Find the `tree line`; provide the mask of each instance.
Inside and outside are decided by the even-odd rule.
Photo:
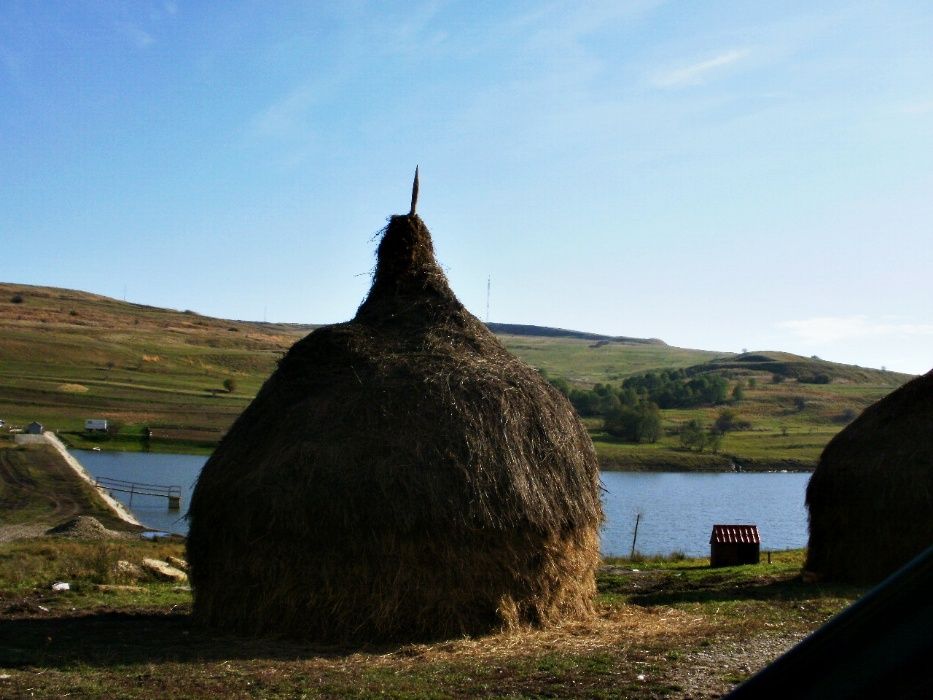
[[[564,378],[547,378],[553,386],[566,395],[580,415],[586,417],[602,417],[604,430],[610,435],[629,442],[656,442],[661,435],[662,427],[660,410],[670,408],[687,408],[724,404],[730,401],[729,382],[720,375],[707,375],[692,377],[682,370],[660,370],[626,378],[619,387],[597,382],[591,389],[572,387]],[[746,421],[737,422],[735,413],[726,409],[715,424],[709,428],[694,420],[684,426],[681,443],[689,449],[717,448],[725,430],[748,427]],[[731,402],[743,399],[742,383],[736,385],[731,394]]]

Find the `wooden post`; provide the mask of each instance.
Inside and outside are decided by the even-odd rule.
[[[419,189],[419,168],[416,164],[416,170],[413,183],[411,205],[409,216],[416,216],[416,211]]]
[[[767,561],[769,565],[772,563],[771,560],[771,553],[769,549],[767,552]]]
[[[631,552],[630,559],[634,558],[637,536],[638,529],[640,518],[640,513],[636,513],[636,522],[634,532]]]

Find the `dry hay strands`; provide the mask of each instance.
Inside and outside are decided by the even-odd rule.
[[[291,349],[204,467],[191,502],[188,548],[197,617],[211,625],[247,632],[279,632],[321,640],[413,639],[474,633],[522,624],[547,625],[590,612],[598,550],[598,529],[602,521],[597,460],[589,436],[565,398],[532,369],[509,354],[495,337],[456,300],[435,260],[429,232],[417,216],[393,216],[380,243],[373,287],[352,322],[317,329]]]
[[[806,569],[831,579],[861,583],[878,582],[895,571],[933,543],[933,371],[911,381],[869,407],[852,423],[833,438],[824,450],[808,485],[806,498],[809,511],[810,531]]]

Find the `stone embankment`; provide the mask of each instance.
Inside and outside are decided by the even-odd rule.
[[[41,435],[17,435],[16,439],[17,445],[26,442],[39,442],[43,441],[58,451],[67,465],[74,471],[77,476],[93,486],[101,498],[117,517],[130,525],[143,526],[124,505],[97,487],[93,478],[80,463],[77,459],[72,456],[64,445],[53,432],[47,431]]]

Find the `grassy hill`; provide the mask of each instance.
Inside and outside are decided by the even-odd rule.
[[[75,446],[88,447],[96,443],[107,449],[209,452],[275,367],[276,360],[293,344],[316,326],[216,319],[193,312],[155,308],[73,290],[0,283],[0,418],[15,426],[38,419]],[[726,435],[719,454],[689,452],[680,448],[676,430],[691,416],[714,420],[720,407],[663,411],[665,434],[656,444],[625,445],[602,433],[600,419],[588,419],[602,461],[607,467],[721,469],[739,463],[751,468],[809,468],[829,438],[844,425],[845,417],[877,400],[908,379],[906,375],[854,367],[776,352],[737,355],[671,347],[656,339],[612,337],[531,326],[493,325],[504,345],[528,363],[581,388],[598,383],[618,384],[627,377],[657,369],[682,369],[692,374],[716,373],[748,386],[744,399],[733,407],[751,423],[751,429]],[[92,438],[82,435],[85,418],[107,418],[118,428],[113,436]],[[152,429],[152,440],[141,441],[143,428]],[[771,383],[775,375],[782,377],[783,383]],[[828,379],[828,384],[806,383]]]

